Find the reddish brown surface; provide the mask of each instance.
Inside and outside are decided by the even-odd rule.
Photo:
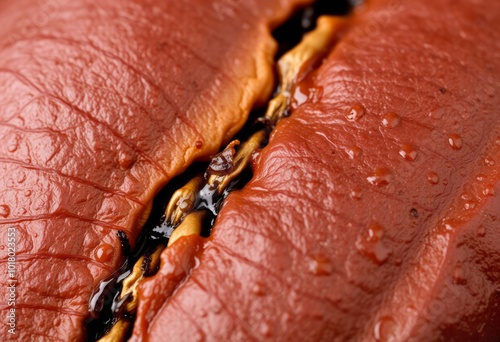
[[[8,335],[6,323],[0,327],[0,340],[77,340],[82,334],[90,296],[97,283],[120,265],[121,251],[116,235],[117,230],[125,230],[133,243],[153,196],[173,176],[179,173],[195,159],[215,153],[222,144],[242,126],[250,109],[257,100],[262,101],[273,87],[270,70],[275,45],[269,35],[269,22],[281,21],[300,0],[263,1],[174,1],[70,0],[46,1],[0,1],[0,256],[0,307],[3,323],[7,314],[7,227],[17,226],[17,335]]]
[[[230,195],[191,275],[165,303],[155,318],[139,319],[135,329],[148,329],[152,341],[241,340],[323,341],[340,340],[472,340],[499,341],[500,334],[500,98],[498,94],[500,74],[500,3],[489,1],[446,0],[398,1],[373,0],[365,12],[361,12],[350,30],[312,79],[300,85],[304,93],[312,87],[323,94],[321,98],[304,103],[279,125],[271,140],[256,162],[254,178],[242,191]],[[142,291],[151,291],[163,277],[143,283]]]

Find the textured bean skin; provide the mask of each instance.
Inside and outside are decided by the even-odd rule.
[[[0,298],[7,298],[8,227],[15,227],[17,234],[17,268],[16,335],[8,333],[6,324],[0,328],[0,340],[78,340],[84,337],[84,321],[88,315],[88,301],[97,284],[119,267],[123,256],[116,234],[118,230],[125,231],[133,245],[155,194],[174,176],[180,173],[195,160],[208,158],[242,126],[253,105],[266,99],[273,87],[272,62],[275,45],[269,34],[270,27],[282,21],[300,1],[234,1],[62,0],[0,1],[0,214]],[[11,307],[2,299],[0,306],[1,315],[5,318]]]
[[[164,253],[161,273],[142,284],[142,308],[164,296],[164,303],[156,304],[157,316],[141,308],[134,337],[149,336],[149,340],[254,340],[295,341],[373,340],[422,341],[476,340],[493,341],[500,340],[500,96],[500,3],[489,1],[441,0],[401,1],[374,0],[358,10],[342,38],[321,67],[295,89],[311,96],[306,102],[298,103],[290,118],[283,120],[254,164],[254,177],[241,191],[230,194],[217,220],[211,237],[200,246],[193,242],[184,252],[191,255],[191,272],[173,267],[179,263],[170,251]],[[175,291],[160,291],[181,272],[187,273]],[[189,265],[187,256],[182,265]]]

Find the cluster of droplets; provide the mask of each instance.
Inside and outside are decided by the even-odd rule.
[[[383,166],[375,169],[372,173],[367,176],[367,180],[370,184],[381,187],[387,185],[393,180],[393,176],[389,170]],[[350,122],[358,122],[366,113],[366,108],[359,103],[348,108],[344,113],[345,119]],[[382,116],[382,126],[388,128],[396,128],[400,123],[401,119],[397,114],[390,112]],[[414,160],[416,157],[416,151],[411,145],[403,144],[400,151],[401,156],[407,160]],[[351,146],[346,151],[350,159],[356,159],[361,155],[362,151],[358,146]],[[358,189],[353,189],[350,194],[351,198],[358,199],[362,198],[362,192]]]
[[[368,230],[360,235],[356,243],[358,251],[378,264],[384,263],[392,251],[382,243],[383,229],[378,223],[372,223],[368,228]],[[366,178],[369,183],[375,186],[380,187],[386,186],[393,181],[394,177],[391,171],[385,167],[377,167]],[[400,126],[402,120],[400,116],[393,112],[388,112],[381,116],[381,126],[386,129],[393,129]],[[398,152],[401,157],[408,162],[412,162],[416,160],[418,155],[418,150],[414,145],[407,143],[403,143],[400,147]],[[366,113],[366,109],[361,105],[357,104],[347,109],[344,113],[345,119],[350,122],[356,122],[362,118]],[[463,145],[462,137],[457,134],[448,134],[448,144],[452,149],[457,151],[462,149]],[[427,181],[432,185],[437,185],[440,181],[440,176],[434,171],[430,170],[427,174]],[[350,159],[356,159],[362,151],[358,146],[354,146],[347,149],[346,151]],[[361,199],[363,194],[360,188],[351,189],[350,198],[357,200]],[[447,230],[453,229],[455,222],[445,222],[443,227]],[[464,206],[468,209],[473,209],[476,203],[472,201],[466,201]],[[494,166],[494,160],[491,158],[486,158],[485,163],[490,166]],[[447,185],[447,180],[443,180],[443,184]],[[497,143],[500,147],[500,138]]]
[[[387,185],[393,180],[393,176],[389,169],[383,167],[375,169],[372,173],[367,176],[367,181],[371,184],[379,187]],[[359,120],[365,115],[366,111],[365,107],[359,104],[357,104],[345,110],[344,115],[347,121],[352,122],[356,122]],[[382,116],[382,120],[381,123],[384,128],[391,129],[395,128],[400,125],[401,119],[396,113],[388,112]],[[403,144],[398,152],[405,160],[412,161],[416,159],[417,155],[417,151],[411,144]],[[361,149],[356,146],[348,148],[347,153],[351,159],[357,158],[361,153]],[[362,197],[359,190],[353,190],[350,197],[358,199]]]
[[[389,170],[385,168],[376,168],[373,173],[367,176],[367,179],[370,184],[378,186],[388,185],[392,178]],[[345,119],[350,122],[355,122],[359,120],[365,115],[366,111],[365,107],[359,104],[357,104],[348,108],[344,113]],[[381,126],[387,129],[393,129],[399,126],[402,120],[400,116],[393,112],[387,112],[381,116]],[[411,162],[415,161],[418,155],[418,150],[414,145],[407,143],[403,143],[400,147],[398,153],[405,160]],[[463,146],[463,140],[461,136],[453,133],[448,135],[448,143],[453,150],[461,150]],[[435,185],[439,183],[439,177],[436,172],[430,170],[426,178],[430,184]],[[361,149],[356,146],[347,149],[347,153],[351,159],[357,158],[361,153]],[[487,157],[484,162],[489,166],[493,166],[495,162],[493,158]],[[500,138],[496,143],[500,146]],[[445,181],[442,182],[446,185]]]
[[[481,196],[487,196],[487,197],[495,195],[495,182],[488,182],[489,179],[488,174],[478,174],[475,178],[479,187],[474,190],[476,192],[466,193],[462,194],[463,206],[464,210],[472,210],[477,206],[477,202]],[[487,167],[495,167],[495,159],[490,156],[485,156],[484,162]],[[495,145],[500,147],[500,138],[495,139]],[[482,236],[481,235],[478,231],[478,235]],[[494,170],[492,174],[495,174]]]

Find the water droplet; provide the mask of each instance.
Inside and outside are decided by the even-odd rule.
[[[381,225],[376,222],[372,222],[369,227],[368,232],[368,240],[371,241],[377,242],[378,241],[383,237],[383,229]]]
[[[476,177],[476,178],[479,182],[483,182],[486,178],[486,176],[481,174]]]
[[[362,198],[363,194],[362,190],[357,188],[353,189],[352,189],[350,193],[350,197],[358,200]]]
[[[5,249],[5,245],[0,245],[0,250],[4,250]]]
[[[203,142],[199,140],[197,140],[195,144],[195,146],[197,149],[201,149],[203,146]]]
[[[373,185],[380,186],[378,187],[384,186],[392,182],[393,178],[393,177],[390,171],[386,168],[378,168],[374,170],[373,174],[369,175],[367,178],[368,182]]]
[[[348,154],[351,159],[355,159],[356,158],[360,155],[362,151],[359,147],[355,146],[350,148],[347,151]]]
[[[442,185],[448,185],[448,180],[447,179],[443,179],[442,183],[444,184]]]
[[[495,142],[496,145],[499,146],[500,146],[500,138],[497,138]]]
[[[119,165],[122,170],[126,170],[130,168],[133,163],[134,163],[135,159],[132,153],[124,151],[121,151],[120,150],[118,159]]]
[[[380,265],[385,262],[391,253],[391,250],[384,245],[381,241],[383,237],[383,229],[381,225],[376,222],[372,222],[368,228],[368,230],[359,235],[356,243],[356,247],[361,254],[369,258],[374,262]]]
[[[30,190],[26,190],[25,192],[25,196],[28,197],[30,197],[32,193],[32,191]]]
[[[410,161],[414,161],[417,156],[417,152],[413,146],[409,144],[403,144],[399,152],[399,153],[405,160]]]
[[[365,113],[365,109],[363,106],[359,105],[355,105],[345,112],[345,116],[347,120],[353,122],[359,120]]]
[[[494,166],[495,162],[495,161],[489,156],[485,158],[485,163],[489,166]]]
[[[110,260],[113,257],[114,253],[114,247],[109,244],[103,243],[105,244],[100,245],[94,252],[94,257],[96,261],[101,262],[106,262]]]
[[[486,186],[483,190],[484,191],[482,191],[484,195],[489,196],[494,196],[495,194],[495,192],[494,185],[488,185],[490,186]]]
[[[389,341],[393,340],[393,333],[396,323],[393,318],[387,316],[379,319],[376,323],[374,327],[373,334],[374,339],[377,341]]]
[[[439,176],[435,173],[436,172],[430,171],[427,176],[428,181],[433,185],[438,184],[439,180]]]
[[[330,275],[333,271],[333,266],[330,260],[326,256],[320,255],[318,255],[310,259],[308,265],[309,270],[313,275],[320,276]]]
[[[461,149],[463,145],[463,141],[461,137],[459,135],[455,134],[450,134],[448,138],[448,141],[451,147],[455,150],[459,150]]]
[[[400,118],[397,114],[390,112],[385,114],[384,114],[382,118],[382,125],[387,128],[393,128],[397,127],[400,123]]]
[[[486,234],[486,230],[484,226],[482,225],[480,225],[477,230],[477,233],[479,237],[484,237]]]
[[[468,210],[475,208],[476,204],[474,201],[470,200],[465,202],[464,207],[467,211]]]
[[[254,284],[251,289],[252,293],[253,293],[258,296],[263,296],[266,294],[265,285],[259,282],[258,282]]]
[[[10,210],[9,206],[8,206],[4,204],[5,205],[0,205],[0,216],[1,216],[5,218],[9,216],[10,214]]]
[[[443,226],[446,231],[452,231],[454,230],[461,225],[460,221],[459,221],[455,219],[444,219],[443,222]]]

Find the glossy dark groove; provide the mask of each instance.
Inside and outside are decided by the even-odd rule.
[[[138,239],[136,244],[132,250],[124,232],[117,233],[121,241],[125,259],[121,267],[112,276],[101,283],[92,296],[90,303],[90,317],[86,320],[87,341],[95,341],[103,337],[120,317],[134,321],[135,317],[121,315],[121,309],[127,299],[118,300],[122,287],[122,281],[131,273],[131,269],[141,256],[148,256],[161,244],[166,245],[171,234],[175,227],[166,222],[164,213],[167,205],[174,192],[198,174],[207,169],[209,163],[196,163],[174,179],[155,197],[150,215]],[[352,8],[351,2],[346,0],[341,1],[321,0],[313,5],[299,11],[288,21],[273,32],[273,36],[279,43],[277,59],[298,44],[303,35],[314,28],[314,24],[320,15],[346,15]],[[225,199],[230,192],[241,188],[249,181],[252,175],[251,171],[247,168],[238,179],[232,182],[226,190],[220,195],[207,185],[199,192],[194,210],[206,210],[208,214],[205,219],[201,235],[205,237],[209,236],[219,211]],[[265,107],[253,111],[244,127],[235,138],[243,142],[255,132],[265,127],[268,132],[272,129],[261,119],[265,112]],[[146,275],[149,277],[158,271],[154,270]]]

